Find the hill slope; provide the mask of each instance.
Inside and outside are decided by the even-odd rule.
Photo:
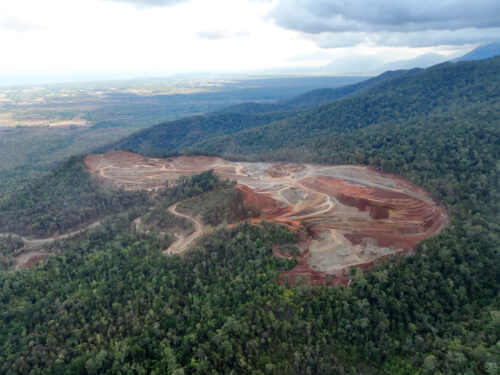
[[[145,206],[149,203],[147,196],[142,193],[113,192],[100,188],[97,183],[84,168],[81,157],[73,157],[47,174],[15,190],[10,195],[0,198],[0,232],[5,232],[38,237],[46,237],[83,227],[107,215],[114,214],[134,206]]]
[[[418,118],[422,120],[426,117],[461,112],[465,116],[473,116],[480,109],[495,109],[498,104],[498,94],[500,86],[500,57],[487,60],[455,64],[447,63],[423,70],[416,70],[406,75],[382,82],[354,96],[319,106],[278,122],[243,131],[230,136],[208,140],[194,147],[224,154],[249,154],[266,152],[280,148],[293,148],[320,137],[333,137],[341,133],[350,132],[373,125],[389,122],[407,122]]]
[[[377,77],[358,83],[334,89],[318,89],[299,96],[272,104],[248,102],[232,106],[226,109],[204,115],[190,117],[160,124],[138,132],[120,141],[110,145],[101,150],[107,150],[115,148],[128,150],[143,153],[170,153],[190,148],[198,143],[214,137],[233,134],[240,131],[256,127],[294,116],[298,112],[360,92],[380,83],[399,77],[414,73],[416,71],[396,71],[385,73]]]
[[[297,97],[273,104],[245,103],[214,113],[161,124],[134,134],[105,149],[119,148],[142,153],[169,153],[192,149],[227,155],[245,155],[261,153],[280,148],[292,148],[318,137],[327,137],[384,122],[407,121],[418,117],[458,112],[471,114],[495,100],[499,79],[499,57],[482,61],[465,62],[457,64],[445,63],[424,70],[416,69],[408,71],[388,72],[367,81],[336,89],[316,90]]]

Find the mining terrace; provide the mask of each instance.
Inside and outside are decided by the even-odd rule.
[[[336,166],[290,163],[262,163],[232,162],[217,157],[195,156],[182,156],[170,158],[150,158],[124,151],[113,151],[106,153],[86,156],[85,164],[90,173],[103,185],[132,191],[145,189],[151,191],[163,188],[166,182],[173,183],[181,176],[188,176],[212,169],[219,177],[237,181],[236,188],[242,192],[245,203],[260,211],[263,220],[285,224],[294,229],[307,228],[308,238],[304,241],[302,259],[298,267],[307,268],[312,274],[337,275],[349,268],[371,264],[378,259],[398,253],[411,251],[418,242],[440,232],[448,222],[447,210],[424,190],[397,176],[382,173],[368,167],[358,166]]]

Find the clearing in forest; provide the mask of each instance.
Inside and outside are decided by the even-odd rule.
[[[114,151],[103,154],[88,155],[84,161],[89,172],[104,185],[127,190],[155,190],[163,188],[167,181],[173,183],[181,176],[189,176],[211,169],[222,178],[237,181],[236,188],[242,192],[245,204],[261,212],[262,220],[284,224],[293,229],[306,231],[307,237],[303,242],[302,267],[315,275],[341,275],[346,268],[371,264],[376,260],[404,251],[411,251],[418,242],[440,232],[449,221],[445,208],[425,191],[402,178],[361,166],[336,166],[290,163],[263,163],[231,162],[218,157],[196,156],[182,156],[170,158],[150,158],[124,151]]]

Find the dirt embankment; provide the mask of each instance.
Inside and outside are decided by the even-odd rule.
[[[166,182],[172,183],[182,175],[188,176],[211,169],[222,178],[238,181],[236,188],[242,192],[246,204],[262,213],[262,220],[284,224],[293,229],[304,233],[297,267],[286,275],[292,279],[299,275],[306,275],[315,280],[335,280],[336,284],[348,283],[344,276],[345,271],[353,267],[367,267],[375,262],[393,255],[413,251],[417,243],[440,232],[448,222],[447,212],[443,206],[422,189],[397,176],[381,173],[368,167],[350,166],[332,166],[290,163],[255,163],[231,162],[217,157],[185,156],[164,159],[148,158],[128,152],[114,151],[104,154],[88,156],[85,161],[88,170],[104,185],[132,190],[146,189],[152,191],[164,187]]]

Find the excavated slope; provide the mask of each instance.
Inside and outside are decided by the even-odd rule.
[[[242,192],[246,204],[259,209],[264,220],[281,223],[296,229],[306,227],[308,235],[303,253],[307,255],[299,266],[315,275],[340,275],[346,268],[369,264],[379,258],[413,249],[418,242],[441,231],[449,220],[445,208],[422,189],[397,176],[381,173],[368,167],[352,166],[330,166],[309,164],[232,162],[216,157],[197,156],[193,157],[183,156],[165,159],[147,158],[137,154],[121,151],[113,151],[105,154],[90,155],[84,160],[87,168],[103,185],[128,190],[153,190],[163,188],[166,182],[173,183],[180,176],[187,176],[211,169],[220,177],[238,181],[236,188]]]

